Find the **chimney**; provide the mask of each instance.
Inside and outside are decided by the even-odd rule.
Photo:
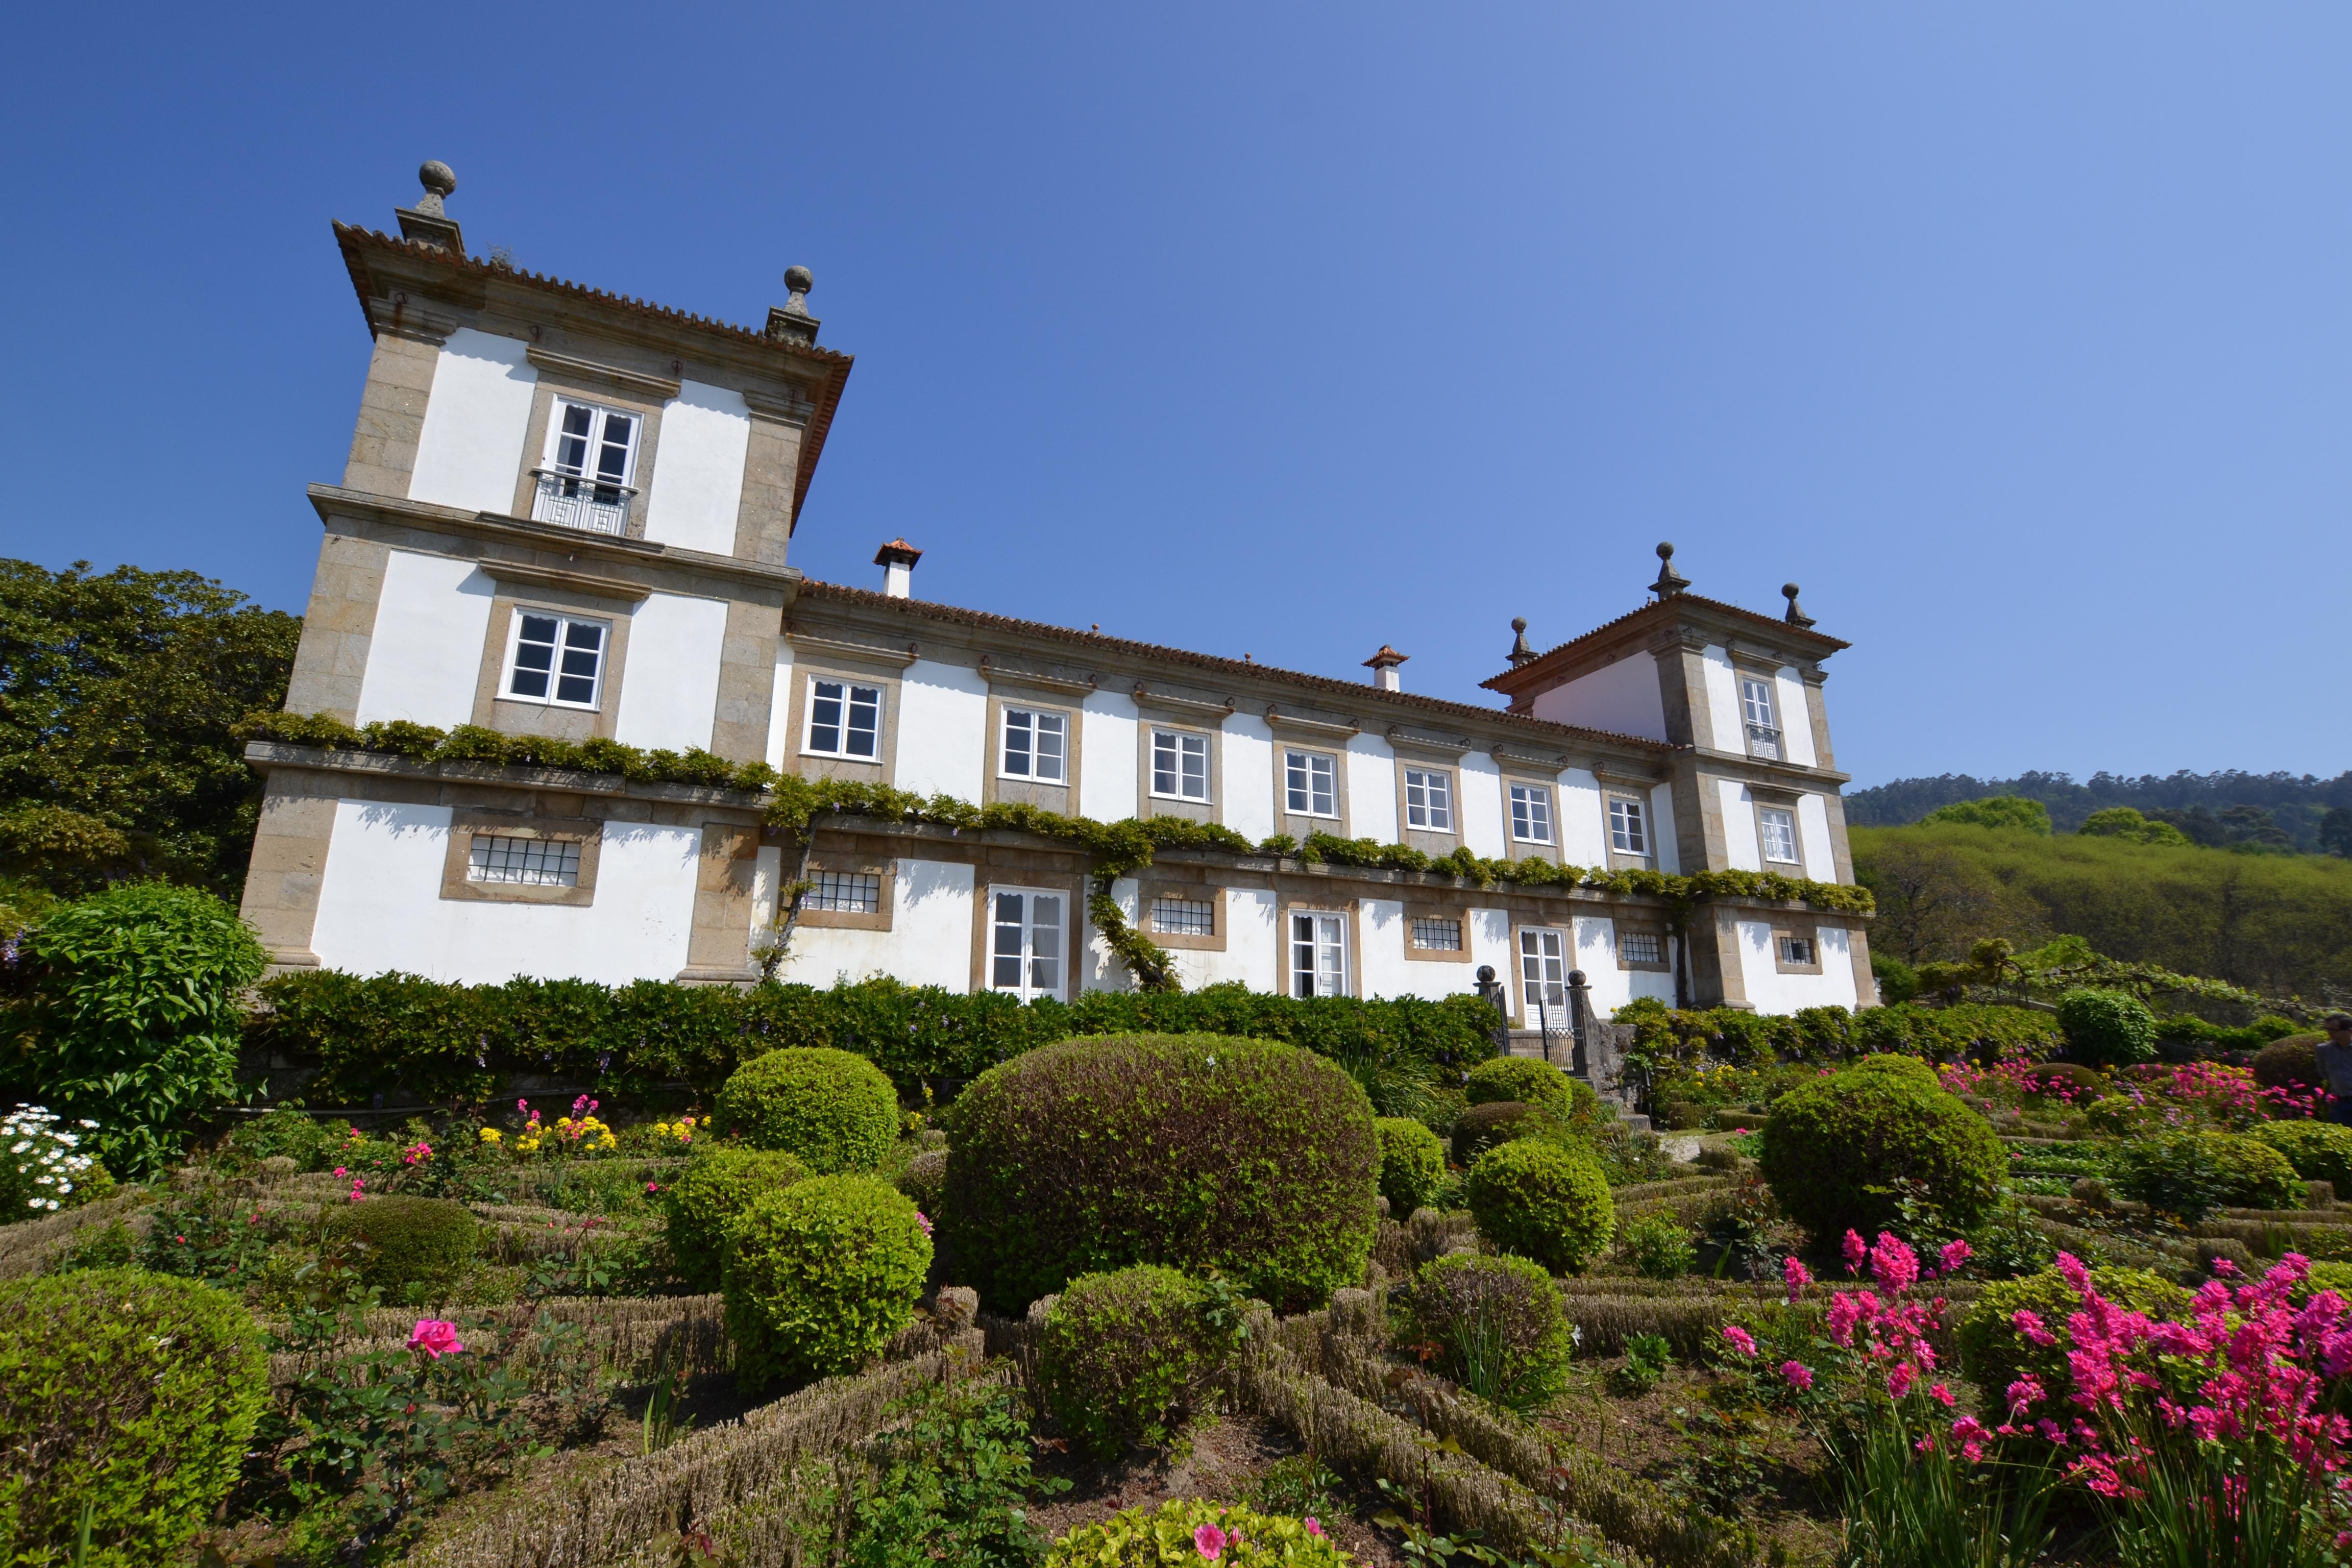
[[[1373,682],[1378,689],[1389,691],[1400,691],[1402,688],[1399,668],[1410,657],[1398,652],[1384,643],[1375,655],[1364,662],[1365,666],[1374,670]]]
[[[443,200],[457,188],[455,174],[446,163],[431,159],[421,165],[418,175],[425,193],[414,208],[394,209],[404,238],[446,250],[462,258],[466,254],[459,226],[446,215]]]
[[[886,568],[884,591],[887,596],[904,599],[911,596],[911,574],[922,552],[910,545],[902,537],[895,539],[879,548],[874,563]]]
[[[814,289],[813,273],[807,268],[795,265],[787,268],[782,277],[789,293],[784,306],[771,308],[766,331],[768,337],[806,344],[814,344],[821,321],[808,311],[805,296]]]

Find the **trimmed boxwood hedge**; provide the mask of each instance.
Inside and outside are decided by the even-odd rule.
[[[1968,1229],[1990,1213],[2008,1167],[2006,1150],[1987,1121],[1942,1088],[1932,1068],[1912,1057],[1871,1057],[1849,1069],[1803,1084],[1777,1099],[1760,1133],[1761,1171],[1783,1210],[1825,1246],[1851,1228],[1871,1235],[1895,1216],[1897,1180],[1916,1182],[1955,1226]]]
[[[1465,1100],[1471,1105],[1513,1101],[1549,1110],[1564,1119],[1573,1112],[1575,1101],[1570,1077],[1551,1064],[1529,1058],[1500,1057],[1481,1063],[1471,1070],[1464,1085]]]
[[[678,1275],[697,1291],[719,1289],[724,1270],[726,1226],[760,1194],[794,1185],[811,1173],[799,1159],[786,1152],[752,1150],[717,1143],[698,1152],[665,1194],[667,1246]]]
[[[882,1352],[911,1319],[933,1256],[912,1201],[877,1176],[845,1174],[816,1177],[758,1195],[728,1224],[723,1284],[728,1336],[735,1350],[738,1379],[754,1390],[781,1379],[846,1373]]]
[[[330,1211],[330,1230],[345,1240],[361,1244],[355,1268],[362,1282],[381,1288],[394,1304],[404,1300],[413,1287],[428,1294],[446,1289],[473,1265],[480,1250],[481,1226],[477,1217],[458,1202],[397,1194],[345,1205]]]
[[[975,1079],[951,1109],[943,1222],[954,1258],[984,1299],[1007,1313],[1082,1275],[1146,1263],[1225,1273],[1282,1308],[1312,1304],[1360,1279],[1377,1226],[1378,1142],[1366,1093],[1340,1068],[1306,1050],[1264,1041],[1192,1034],[1066,1041],[1022,1057]]]
[[[2282,1120],[2266,1122],[2253,1130],[2252,1136],[2286,1158],[2297,1174],[2308,1181],[2325,1181],[2333,1184],[2340,1196],[2352,1197],[2352,1129],[2336,1123],[2315,1120]]]
[[[1556,1282],[1542,1266],[1520,1257],[1457,1253],[1433,1259],[1405,1292],[1411,1318],[1421,1337],[1440,1349],[1440,1370],[1451,1380],[1509,1407],[1528,1411],[1547,1405],[1564,1390],[1574,1347],[1573,1333]]]
[[[716,1098],[715,1121],[720,1134],[738,1137],[753,1148],[790,1152],[815,1175],[874,1168],[896,1142],[899,1127],[897,1094],[889,1079],[866,1058],[830,1047],[777,1049],[755,1058],[731,1075]]]

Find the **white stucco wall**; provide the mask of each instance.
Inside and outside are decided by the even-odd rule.
[[[1616,957],[1614,924],[1612,918],[1580,916],[1574,921],[1578,966],[1585,973],[1592,1005],[1602,1018],[1612,1017],[1616,1010],[1633,1000],[1650,996],[1672,1005],[1674,998],[1674,979],[1671,965],[1664,971],[1620,969]],[[1673,938],[1669,938],[1668,957],[1673,957]]]
[[[1396,768],[1393,751],[1384,740],[1359,734],[1348,740],[1342,761],[1348,771],[1349,836],[1371,838],[1384,844],[1398,842],[1402,837],[1398,821]]]
[[[711,744],[728,607],[723,600],[656,593],[644,600],[631,615],[614,736],[622,742],[649,749],[708,748]]]
[[[1738,698],[1738,677],[1726,647],[1709,644],[1703,651],[1705,712],[1694,712],[1694,727],[1700,745],[1744,754],[1746,751],[1744,722]]]
[[[477,511],[511,512],[538,373],[526,360],[526,344],[520,341],[461,327],[449,336],[437,356],[408,492],[411,500]]]
[[[1558,794],[1559,848],[1564,864],[1581,867],[1606,866],[1608,848],[1603,795],[1597,778],[1589,770],[1569,769],[1558,774]]]
[[[1474,752],[1464,755],[1459,765],[1460,824],[1464,845],[1481,857],[1502,858],[1507,848],[1505,809],[1500,770],[1491,754]],[[1559,830],[1556,822],[1553,829],[1556,838]]]
[[[1666,739],[1663,700],[1656,659],[1647,653],[1635,653],[1538,695],[1531,709],[1538,718],[1662,741]]]
[[[937,985],[958,993],[970,990],[975,869],[969,866],[900,858],[892,876],[893,930],[886,931],[803,927],[795,931],[791,952],[778,970],[781,980],[823,987],[843,979],[854,981],[877,973],[889,974],[910,985]]]
[[[780,637],[777,640],[772,696],[771,716],[768,728],[765,761],[781,772],[785,770],[787,753],[796,742],[789,731],[790,703],[794,676],[793,652],[789,643]]]
[[[486,645],[495,585],[471,561],[394,550],[388,555],[356,713],[356,722],[403,720],[447,728],[470,721]]]
[[[1807,689],[1795,667],[1784,666],[1777,671],[1774,683],[1777,712],[1782,730],[1784,756],[1790,763],[1807,767],[1818,766]]]
[[[1852,1008],[1857,1005],[1849,932],[1843,928],[1822,927],[1818,933],[1822,974],[1778,973],[1772,945],[1772,927],[1767,922],[1739,921],[1737,926],[1742,981],[1748,1001],[1761,1014],[1788,1014],[1808,1006],[1840,1005]]]
[[[1367,997],[1414,996],[1435,999],[1475,989],[1475,963],[1409,961],[1404,955],[1409,933],[1402,900],[1370,899],[1358,900],[1355,916],[1360,923],[1358,948],[1361,968],[1358,994]]]
[[[1833,882],[1837,880],[1832,837],[1824,797],[1808,794],[1801,797],[1797,813],[1801,854],[1803,858],[1805,876],[1820,881]]]
[[[1719,795],[1728,868],[1751,871],[1764,870],[1752,798],[1747,787],[1737,780],[1720,779],[1714,781]],[[1785,873],[1792,869],[1784,864],[1775,868]]]
[[[1081,704],[1082,773],[1079,788],[1079,814],[1097,820],[1115,821],[1135,816],[1138,798],[1138,710],[1131,698],[1105,692],[1089,694]]]
[[[1649,799],[1657,837],[1656,868],[1671,876],[1682,874],[1672,786],[1662,783],[1649,791]]]
[[[571,907],[440,898],[453,813],[446,806],[340,801],[322,876],[312,947],[326,966],[365,975],[396,969],[446,982],[492,984],[520,974],[623,984],[640,979],[669,980],[686,966],[696,888],[699,830],[612,822],[603,828],[594,902]]]
[[[1473,909],[1465,935],[1471,945],[1471,961],[1462,985],[1475,990],[1477,968],[1491,965],[1498,980],[1517,994],[1517,959],[1512,952],[1509,918],[1506,910],[1487,909]]]
[[[894,786],[923,794],[942,793],[975,805],[982,799],[983,770],[989,763],[990,738],[987,733],[987,683],[977,668],[919,658],[907,668],[900,683]]]
[[[1271,729],[1262,718],[1236,713],[1223,724],[1223,823],[1255,842],[1275,833],[1274,741]]]
[[[1174,954],[1181,981],[1186,990],[1196,990],[1212,984],[1237,982],[1261,992],[1274,992],[1279,984],[1275,897],[1271,889],[1230,889],[1226,895],[1227,941],[1223,951],[1178,950]],[[1121,989],[1131,989],[1131,980],[1122,964],[1110,963],[1108,984]],[[1132,882],[1118,884],[1130,892],[1122,901],[1122,908],[1131,907]]]
[[[740,392],[685,380],[678,396],[664,404],[648,500],[645,536],[648,541],[719,554],[733,553],[751,426],[749,407]]]

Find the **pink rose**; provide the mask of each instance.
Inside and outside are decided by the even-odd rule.
[[[456,1325],[446,1321],[425,1319],[417,1321],[408,1343],[410,1348],[423,1350],[436,1361],[445,1354],[461,1352],[464,1348],[459,1341]]]
[[[346,1168],[338,1166],[334,1169],[332,1173],[336,1177],[343,1177],[348,1173]]]
[[[1203,1559],[1213,1563],[1217,1561],[1230,1541],[1224,1532],[1213,1525],[1204,1524],[1198,1527],[1193,1533],[1193,1541],[1197,1551]]]

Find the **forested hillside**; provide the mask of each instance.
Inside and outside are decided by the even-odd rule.
[[[2131,778],[2103,772],[2081,784],[2065,773],[2029,772],[2007,780],[1987,780],[1963,774],[1903,779],[1845,795],[1848,820],[1855,826],[1900,826],[1916,822],[1939,806],[1991,796],[2017,796],[2042,802],[2059,833],[2072,833],[2095,811],[2126,805],[2177,826],[2194,842],[2219,847],[2234,845],[2314,853],[2352,854],[2352,770],[2329,779],[2280,773],[2258,774],[2231,770],[2207,773],[2186,772]],[[2342,814],[2330,833],[2330,810]]]

